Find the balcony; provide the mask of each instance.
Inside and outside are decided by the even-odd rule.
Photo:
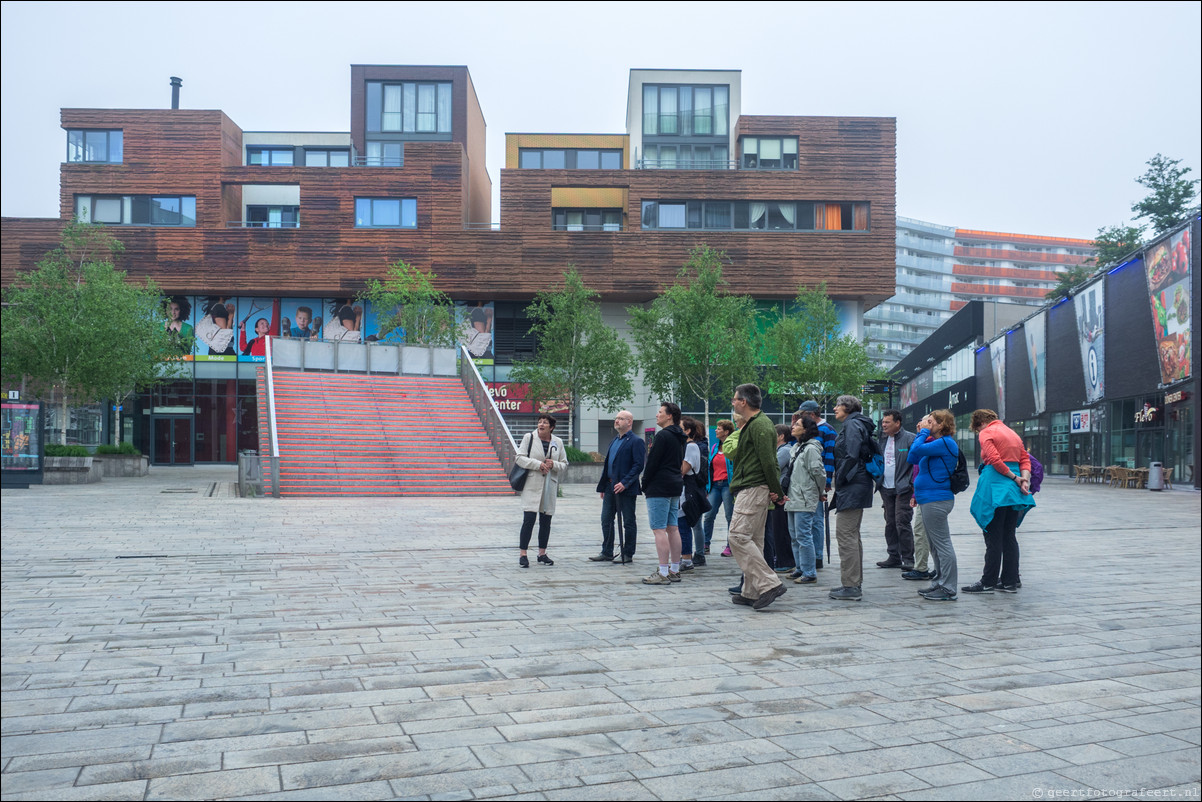
[[[650,159],[645,158],[636,160],[634,169],[681,170],[738,170],[739,166],[737,161],[705,159]],[[772,172],[780,172],[775,167]]]
[[[919,251],[948,256],[953,255],[954,247],[950,239],[943,243],[937,243],[930,239],[912,235],[899,227],[896,234],[896,243],[899,248],[908,248]]]
[[[956,245],[954,256],[1023,263],[1062,265],[1079,265],[1091,258],[1087,256],[1007,249],[977,247]]]
[[[299,220],[291,221],[270,221],[248,220],[226,221],[226,228],[236,229],[240,228],[247,229],[297,229],[300,227]]]
[[[944,292],[948,291],[949,283],[941,277],[914,276],[898,271],[896,277],[896,284],[914,288]],[[898,258],[898,265],[907,267],[917,267],[912,264],[913,257],[905,259]]]
[[[555,231],[576,232],[620,232],[626,229],[622,224],[614,223],[606,223],[593,225],[587,224],[571,224],[553,225],[551,229]]]
[[[394,156],[355,156],[351,161],[352,166],[359,167],[404,167],[404,155],[398,157]]]

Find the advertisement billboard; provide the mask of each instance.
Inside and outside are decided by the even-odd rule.
[[[1191,329],[1190,266],[1191,252],[1190,229],[1187,227],[1171,237],[1153,245],[1145,253],[1145,269],[1154,325],[1154,331],[1162,386],[1190,378],[1192,355]]]
[[[1073,296],[1085,381],[1086,400],[1090,403],[1098,401],[1104,396],[1104,282],[1098,281]]]
[[[1029,319],[1024,324],[1024,333],[1034,398],[1034,409],[1038,416],[1046,410],[1046,335],[1047,321],[1046,312],[1042,312]]]

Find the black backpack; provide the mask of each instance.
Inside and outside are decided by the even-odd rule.
[[[949,477],[950,488],[954,494],[958,494],[968,489],[970,480],[966,458],[962,449],[958,449],[958,454],[956,467]]]

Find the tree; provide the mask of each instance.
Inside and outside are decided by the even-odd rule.
[[[58,392],[61,408],[59,443],[65,444],[69,408],[112,399],[119,402],[132,392],[178,373],[178,339],[167,330],[160,292],[151,280],[143,287],[129,282],[110,260],[124,248],[104,227],[73,222],[64,228],[60,246],[40,260],[35,270],[19,277],[3,294],[2,327],[2,371],[4,380],[15,384],[24,381],[28,390],[39,397]]]
[[[403,339],[407,344],[452,347],[458,343],[458,329],[453,306],[448,296],[433,285],[436,274],[412,266],[401,259],[388,267],[385,280],[369,279],[366,283],[366,289],[359,296],[360,300],[370,302],[378,311],[379,339]]]
[[[1179,168],[1180,159],[1170,159],[1158,154],[1146,162],[1148,169],[1136,181],[1150,191],[1148,196],[1132,205],[1132,211],[1136,213],[1136,219],[1147,219],[1152,227],[1154,236],[1167,231],[1185,220],[1197,194],[1198,179],[1189,180],[1183,177],[1191,171],[1190,167]]]
[[[753,380],[757,375],[756,311],[752,298],[730,294],[721,273],[725,254],[703,245],[692,250],[677,276],[677,281],[647,307],[630,307],[628,311],[641,369],[648,387],[660,398],[682,398],[687,392],[701,399],[704,405],[705,427],[709,426],[710,398],[730,394],[736,385]]]
[[[860,395],[864,383],[879,376],[880,371],[873,363],[864,342],[842,332],[837,309],[826,293],[825,284],[813,289],[799,288],[793,309],[781,314],[768,328],[765,339],[766,372],[769,384],[780,394],[816,399],[825,409],[833,398],[841,394]]]
[[[1115,225],[1100,228],[1093,244],[1097,250],[1096,256],[1088,260],[1084,264],[1095,264],[1100,268],[1117,264],[1125,257],[1140,247],[1142,231],[1140,227]]]
[[[1057,274],[1058,284],[1044,295],[1049,301],[1061,298],[1067,298],[1076,287],[1086,282],[1095,272],[1089,264],[1081,264],[1068,269]]]
[[[633,394],[634,363],[630,347],[602,319],[597,292],[587,287],[574,266],[564,273],[564,289],[540,292],[526,310],[539,346],[534,359],[515,364],[510,375],[511,381],[529,384],[528,396],[536,405],[545,401],[567,401],[569,409],[568,443],[573,443],[573,418],[577,404],[586,403],[606,407],[618,405],[630,399]]]

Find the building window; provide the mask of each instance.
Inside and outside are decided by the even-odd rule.
[[[842,203],[802,201],[642,201],[642,228],[647,229],[740,230],[759,231],[869,231],[869,204],[861,202]]]
[[[519,152],[519,169],[594,169],[617,170],[622,169],[622,149],[550,149],[522,148]]]
[[[192,227],[196,225],[196,202],[194,196],[154,196],[138,195],[116,196],[97,196],[77,195],[75,201],[76,218],[81,222],[111,225],[170,226]]]
[[[730,165],[728,160],[729,148],[725,145],[677,145],[652,144],[643,146],[644,156],[638,165],[643,169],[727,169]]]
[[[622,227],[622,210],[594,208],[590,209],[558,209],[552,209],[553,223],[553,229],[559,231],[600,231],[613,232],[620,231]]]
[[[371,81],[366,83],[366,130],[370,132],[449,134],[452,130],[452,83],[420,82],[387,83]]]
[[[349,149],[313,149],[305,148],[305,167],[349,167]]]
[[[123,162],[123,130],[114,130],[68,129],[68,148],[67,161],[74,163],[100,163],[119,164]]]
[[[728,136],[729,105],[729,87],[725,85],[704,86],[682,85],[659,85],[643,84],[643,135],[648,136],[712,136],[724,138]]]
[[[741,165],[743,169],[798,169],[798,140],[794,137],[743,137],[742,142],[742,161]]]
[[[403,142],[388,142],[367,140],[366,145],[366,156],[363,160],[364,166],[402,167],[404,163],[404,153]]]
[[[396,199],[356,198],[355,205],[356,227],[375,228],[417,228],[416,199]]]
[[[294,166],[294,149],[279,147],[255,147],[247,146],[247,166]]]
[[[255,228],[299,228],[299,206],[281,206],[247,205],[245,226]]]

